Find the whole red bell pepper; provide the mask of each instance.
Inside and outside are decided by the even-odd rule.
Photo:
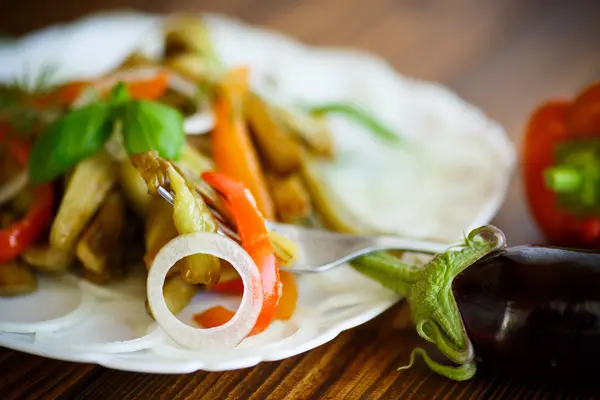
[[[53,212],[54,193],[52,184],[48,183],[34,188],[33,204],[24,217],[15,223],[8,227],[0,230],[0,262],[10,261],[19,255],[32,243],[40,236],[52,218]],[[0,131],[0,142],[5,144],[9,153],[22,167],[26,168],[30,148],[29,143],[20,140],[9,132],[4,125]]]
[[[250,334],[254,335],[263,331],[268,327],[275,315],[281,294],[281,284],[279,274],[279,268],[273,247],[269,239],[268,232],[264,220],[250,191],[240,182],[232,179],[222,173],[212,171],[203,173],[202,178],[212,187],[223,196],[236,223],[242,246],[248,253],[259,269],[263,291],[263,305],[255,325]]]
[[[554,101],[543,104],[531,117],[527,127],[523,145],[523,165],[525,189],[530,212],[538,226],[548,241],[556,245],[584,248],[600,248],[600,81],[583,91],[574,101]]]

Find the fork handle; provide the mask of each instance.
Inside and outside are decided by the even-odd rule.
[[[429,254],[433,254],[445,252],[452,245],[447,243],[443,243],[425,240],[411,239],[393,236],[378,236],[374,238],[372,249],[375,250],[401,250],[405,251]]]

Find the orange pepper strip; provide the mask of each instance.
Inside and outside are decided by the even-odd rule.
[[[292,272],[281,270],[280,273],[280,278],[282,285],[282,294],[274,317],[279,320],[287,320],[291,318],[295,311],[298,297],[298,290],[296,282],[296,278]]]
[[[193,315],[193,318],[196,323],[206,329],[212,328],[223,325],[232,319],[235,313],[222,306],[215,306],[204,311]]]
[[[40,97],[36,101],[36,108],[43,109],[53,106],[67,106],[74,102],[83,92],[86,88],[100,85],[101,80],[96,81],[74,81],[58,87],[51,92]],[[153,78],[149,80],[133,80],[125,83],[131,98],[139,100],[154,100],[159,98],[165,93],[168,88],[168,75],[166,71],[162,71]],[[110,92],[110,87],[103,91],[104,96]]]
[[[298,290],[294,274],[288,271],[280,270],[280,278],[282,286],[282,292],[277,309],[275,313],[275,319],[282,320],[287,320],[292,317],[296,307],[298,296]],[[241,279],[237,279],[232,281],[222,283],[218,283],[211,286],[209,290],[215,292],[226,294],[235,294],[239,295],[243,294],[244,287]]]
[[[281,294],[281,283],[279,279],[279,268],[273,247],[268,236],[268,232],[261,214],[257,209],[251,193],[241,182],[232,179],[222,173],[210,171],[201,175],[205,181],[224,197],[236,223],[242,246],[248,253],[259,269],[263,291],[263,306],[251,334],[258,334],[268,327],[275,314]]]
[[[130,95],[132,99],[145,100],[154,100],[159,98],[164,95],[168,87],[168,75],[164,70],[151,80],[145,81],[133,81],[126,83]]]
[[[243,99],[248,90],[248,71],[244,67],[230,72],[220,86],[219,94],[214,105],[214,109],[216,120],[215,128],[211,135],[211,142],[216,169],[243,183],[251,192],[263,216],[268,219],[273,219],[275,214],[273,202],[270,196],[258,157],[249,135],[243,114]]]

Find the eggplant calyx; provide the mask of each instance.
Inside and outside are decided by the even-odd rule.
[[[463,245],[450,249],[446,252],[435,256],[425,267],[418,279],[411,287],[407,299],[412,312],[412,318],[419,335],[426,340],[436,344],[439,350],[451,361],[457,364],[464,365],[472,363],[474,358],[473,348],[468,336],[459,310],[453,295],[452,286],[454,278],[471,265],[488,254],[506,246],[506,241],[503,233],[496,227],[488,225],[476,229],[470,232]]]
[[[352,266],[359,272],[378,282],[382,285],[406,298],[410,292],[412,285],[419,280],[423,270],[419,268],[404,263],[397,257],[386,252],[376,252],[361,257],[351,262]]]
[[[430,320],[421,320],[416,327],[417,333],[426,340],[437,345],[438,349],[451,361],[457,364],[465,364],[473,361],[474,357],[474,349],[467,335],[464,348],[457,348],[455,343],[442,332],[436,323]]]
[[[466,363],[456,366],[450,366],[441,364],[431,359],[423,348],[416,348],[411,352],[410,361],[408,365],[398,368],[399,371],[411,368],[415,360],[417,355],[421,355],[427,366],[440,375],[456,381],[464,381],[468,380],[474,376],[477,370],[475,362]]]

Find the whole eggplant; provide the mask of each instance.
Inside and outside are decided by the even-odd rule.
[[[600,368],[600,252],[535,245],[507,247],[503,232],[491,224],[474,229],[468,234],[462,244],[449,248],[446,252],[437,254],[421,267],[408,265],[389,254],[377,253],[365,256],[352,263],[355,269],[402,295],[409,304],[417,333],[428,342],[433,343],[447,361],[433,360],[421,346],[412,350],[409,364],[399,369],[410,368],[419,355],[434,372],[454,380],[466,380],[475,375],[478,365],[511,371],[518,370],[538,373],[548,369],[559,373],[592,371],[594,376]]]
[[[452,290],[467,332],[475,351],[475,359],[484,365],[503,366],[538,369],[547,367],[572,370],[599,369],[600,349],[600,253],[543,246],[528,245],[503,249],[486,256],[464,270],[454,279]]]

